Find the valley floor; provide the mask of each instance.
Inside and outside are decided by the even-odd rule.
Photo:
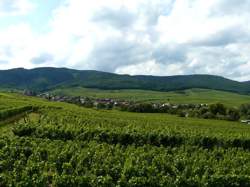
[[[79,87],[75,87],[71,88],[64,88],[53,90],[52,93],[60,95],[77,96],[83,96],[93,98],[106,98],[119,99],[130,100],[140,102],[153,102],[168,103],[166,102],[185,104],[183,103],[202,104],[200,103],[210,104],[219,102],[224,104],[230,107],[239,106],[245,103],[249,103],[250,99],[250,95],[243,95],[235,93],[220,91],[205,89],[193,89],[176,91],[166,92],[153,91],[141,90],[106,90],[94,89]]]

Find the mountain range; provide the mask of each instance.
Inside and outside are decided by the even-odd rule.
[[[78,70],[63,68],[44,67],[44,68],[27,69],[19,68],[7,70],[0,70],[0,88],[5,89],[18,89],[22,90],[27,89],[37,91],[46,91],[64,87],[74,87],[79,86],[87,88],[107,89],[111,90],[124,89],[136,89],[160,91],[168,91],[181,90],[193,88],[200,88],[218,90],[234,92],[244,94],[250,94],[250,81],[242,82],[235,81],[220,76],[200,74],[190,75],[164,76],[157,76],[137,75],[133,76],[129,75],[123,75],[111,73],[89,70]]]

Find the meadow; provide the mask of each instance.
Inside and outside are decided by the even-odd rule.
[[[48,101],[36,98],[22,96],[18,94],[2,93],[0,97],[0,113],[7,110],[17,110],[29,106],[28,110],[10,114],[11,120],[2,119],[0,123],[0,186],[130,186],[138,187],[147,186],[250,186],[250,126],[245,125],[238,122],[231,122],[219,120],[208,120],[192,118],[181,118],[173,115],[163,114],[150,114],[122,112],[115,110],[105,110],[89,109],[70,104]]]
[[[72,88],[63,88],[54,90],[51,92],[59,95],[78,96],[83,96],[93,98],[109,98],[142,102],[169,103],[167,102],[174,103],[179,103],[181,104],[186,103],[199,104],[203,103],[210,104],[219,102],[231,107],[235,106],[239,106],[250,101],[250,95],[243,95],[235,93],[220,91],[205,89],[192,89],[176,91],[166,92],[155,91],[139,90],[106,90],[94,89],[79,87],[74,87]]]

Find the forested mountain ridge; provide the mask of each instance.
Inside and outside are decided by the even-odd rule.
[[[145,90],[166,91],[170,91],[194,88],[201,88],[227,91],[245,94],[250,93],[250,82],[241,82],[235,81],[218,76],[210,75],[188,75],[166,76],[154,76],[140,75],[132,76],[89,70],[78,70],[63,68],[58,68],[44,67],[46,68],[25,69],[21,68],[6,70],[0,70],[0,88],[19,89],[28,89],[32,90],[43,91],[61,87],[71,87],[80,86],[88,88],[109,89],[140,89]]]

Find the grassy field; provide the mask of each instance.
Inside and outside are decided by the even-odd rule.
[[[30,105],[40,108],[38,110],[28,113],[25,118],[17,115],[15,121],[2,121],[0,127],[0,186],[112,186],[136,187],[149,186],[219,186],[250,186],[250,126],[239,123],[216,120],[208,120],[192,118],[181,118],[176,116],[164,114],[148,114],[123,112],[115,110],[105,110],[89,109],[66,103],[51,102],[41,99],[14,94],[2,93],[0,97],[0,104],[4,109],[0,111]]]
[[[242,95],[234,93],[220,91],[201,89],[193,89],[181,91],[171,92],[159,92],[155,91],[135,90],[106,90],[90,89],[78,87],[76,88],[60,89],[53,91],[53,93],[65,95],[76,96],[85,96],[93,98],[111,98],[129,100],[137,101],[142,102],[158,102],[165,103],[163,102],[180,103],[204,103],[209,104],[219,102],[224,104],[228,106],[238,106],[244,103],[250,103],[250,96],[246,95]]]

